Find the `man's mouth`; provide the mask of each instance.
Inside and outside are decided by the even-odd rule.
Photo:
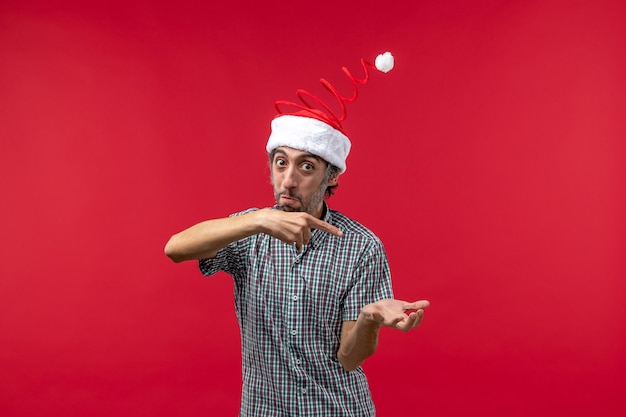
[[[291,195],[288,192],[280,193],[277,201],[277,205],[284,211],[301,211],[303,206],[302,200],[299,196]]]
[[[280,194],[280,196],[281,198],[287,201],[300,201],[300,199],[298,196],[289,194],[288,192],[284,192]]]
[[[286,201],[289,202],[299,202],[300,200],[296,197],[285,195],[281,195],[281,198]]]

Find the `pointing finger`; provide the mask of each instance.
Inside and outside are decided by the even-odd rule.
[[[310,227],[317,229],[322,230],[331,234],[339,237],[343,236],[343,232],[338,228],[326,222],[311,216]]]

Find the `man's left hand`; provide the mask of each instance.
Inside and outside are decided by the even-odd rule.
[[[430,302],[426,300],[421,300],[413,302],[409,302],[393,299],[384,299],[363,307],[361,313],[364,319],[373,324],[377,324],[380,326],[395,328],[400,330],[406,332],[419,326],[423,318],[425,308],[429,306]]]

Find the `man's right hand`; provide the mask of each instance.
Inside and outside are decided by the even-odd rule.
[[[305,212],[287,212],[270,208],[258,210],[255,215],[259,216],[260,225],[264,233],[276,238],[289,245],[295,245],[298,251],[302,251],[302,246],[309,243],[312,233],[312,229],[318,229],[339,237],[343,236],[343,232],[336,227]]]
[[[344,234],[338,228],[307,213],[301,212],[286,212],[279,210],[266,208],[242,215],[204,221],[188,228],[172,236],[166,245],[165,250],[166,255],[176,262],[181,262],[186,260],[212,258],[216,256],[218,250],[233,242],[255,234],[262,233],[272,236],[290,245],[295,245],[300,252],[303,245],[309,243],[312,229],[318,229],[339,237]]]

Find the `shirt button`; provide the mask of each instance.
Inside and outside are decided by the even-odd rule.
[[[295,295],[292,297],[293,301],[297,301],[298,300],[298,296],[296,295]]]
[[[291,333],[291,335],[295,336],[297,333],[297,331],[296,330],[292,330]]]
[[[307,390],[306,388],[302,388],[301,390],[302,394],[306,394]]]
[[[298,359],[296,359],[295,362],[298,366],[299,365],[301,364],[301,361]]]

